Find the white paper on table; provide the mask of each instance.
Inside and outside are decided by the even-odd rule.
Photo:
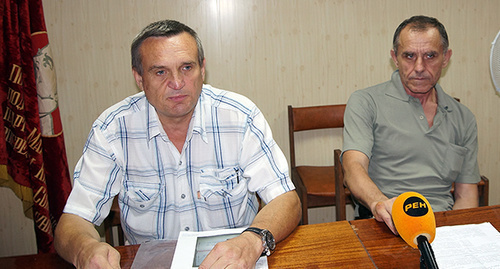
[[[188,268],[198,268],[199,264],[215,245],[217,243],[237,236],[243,232],[245,228],[238,228],[236,229],[226,229],[198,232],[189,232],[181,231],[178,238],[175,250],[171,268],[175,269],[179,268],[183,269]],[[267,256],[259,257],[259,259],[256,264],[255,269],[268,269]]]
[[[488,222],[478,224],[473,224],[449,226],[444,226],[436,228],[436,235],[434,240],[431,245],[435,255],[437,263],[440,269],[453,268],[500,268],[500,233]]]

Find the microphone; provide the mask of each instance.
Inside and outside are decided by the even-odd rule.
[[[402,239],[409,245],[420,250],[421,255],[420,262],[421,268],[438,268],[433,251],[430,244],[434,240],[436,227],[435,217],[429,202],[424,196],[416,192],[405,192],[397,197],[392,208],[392,218],[395,226]]]

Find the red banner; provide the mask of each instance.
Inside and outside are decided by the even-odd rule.
[[[41,0],[2,0],[0,11],[2,15],[2,29],[0,29],[3,40],[0,50],[1,61],[0,66],[0,101],[2,108],[0,126],[0,185],[10,187],[26,205],[32,205],[38,251],[42,253],[54,252],[53,241],[53,232],[71,189],[70,181],[58,104],[55,71],[47,36]]]

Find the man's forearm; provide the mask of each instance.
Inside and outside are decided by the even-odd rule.
[[[55,246],[56,250],[60,256],[69,262],[76,264],[77,255],[86,244],[100,241],[100,237],[97,231],[91,223],[78,216],[70,214],[63,214],[58,223],[55,233]]]
[[[453,208],[454,210],[458,209],[473,208],[479,206],[479,196],[478,191],[477,184],[455,183],[455,190],[454,194],[455,202]]]
[[[369,209],[373,211],[373,206],[378,202],[384,201],[388,199],[378,188],[373,182],[370,178],[362,174],[357,174],[355,173],[345,177],[345,181],[347,186],[353,195],[365,206]]]
[[[276,242],[282,241],[284,239],[295,229],[298,224],[301,217],[301,207],[299,198],[295,191],[290,191],[277,197],[261,209],[255,218],[251,226],[267,229],[274,235]]]
[[[370,178],[367,171],[369,162],[367,157],[363,153],[356,151],[348,151],[344,153],[343,161],[344,171],[344,180],[346,185],[354,196],[364,205],[372,211],[374,206],[377,202],[388,200],[388,199],[380,190]]]

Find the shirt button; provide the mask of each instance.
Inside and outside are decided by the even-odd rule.
[[[424,116],[421,115],[420,118],[422,121],[424,118]]]
[[[185,231],[189,231],[191,229],[189,227],[185,227],[184,229]]]
[[[182,165],[182,161],[179,161],[179,165]]]
[[[141,203],[140,208],[144,208],[146,206],[142,204]]]
[[[186,195],[185,197],[185,194],[182,194],[181,197],[181,199],[185,199]]]

